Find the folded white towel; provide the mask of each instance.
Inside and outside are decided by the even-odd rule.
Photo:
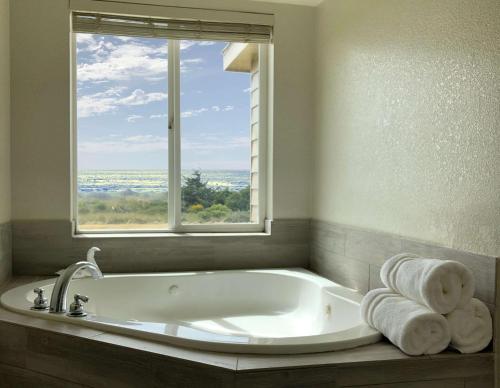
[[[378,330],[403,351],[409,355],[434,354],[440,352],[446,348],[450,341],[450,332],[448,323],[445,317],[429,310],[429,309],[386,288],[372,290],[366,294],[361,303],[361,313],[363,318],[369,325]]]
[[[468,268],[456,261],[422,258],[413,254],[404,253],[395,256],[386,261],[382,267],[380,274],[382,282],[388,287],[404,296],[425,305],[437,313],[446,314],[457,308],[469,303],[474,293],[474,277]]]
[[[491,341],[493,332],[491,315],[486,305],[478,299],[474,298],[466,306],[457,309],[446,315],[449,324],[451,335],[451,346],[463,353],[474,353],[484,349]]]

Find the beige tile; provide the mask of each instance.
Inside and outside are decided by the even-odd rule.
[[[444,358],[411,358],[401,361],[393,361],[375,362],[365,365],[361,368],[357,366],[338,366],[338,378],[337,383],[341,386],[351,386],[371,384],[382,384],[413,381],[420,381],[423,377],[427,380],[452,379],[479,376],[492,373],[493,369],[493,356],[490,354],[489,356]]]
[[[231,387],[234,385],[234,380],[235,374],[234,370],[230,370],[219,368],[208,367],[198,364],[180,362],[176,360],[153,356],[152,359],[152,368],[153,386],[158,388],[171,387],[199,387],[208,388]]]
[[[358,386],[355,387],[359,388],[464,388],[464,379],[445,379],[443,380],[421,381],[414,381],[398,383],[379,384],[371,385],[373,384]],[[476,387],[479,388],[480,386]]]
[[[335,282],[350,288],[355,289],[363,293],[367,292],[369,288],[369,264],[353,259],[348,259],[342,256],[337,255],[332,252],[313,246],[311,252],[311,257],[310,266],[311,270]]]
[[[465,388],[494,388],[495,384],[494,377],[493,373],[488,375],[466,378],[465,381]]]
[[[70,381],[57,378],[40,373],[38,373],[22,368],[1,364],[0,365],[0,387],[7,388],[81,388],[85,386]]]
[[[380,277],[380,274],[381,266],[370,264],[369,267],[370,267],[369,288],[370,290],[378,288],[382,288],[386,287],[383,283]]]
[[[30,275],[28,276],[17,276],[10,278],[8,282],[7,282],[0,288],[0,292],[4,292],[13,288],[26,284],[42,280],[48,279],[51,277],[49,276],[34,276]]]
[[[92,340],[52,333],[31,328],[28,333],[26,367],[34,371],[60,377],[67,380],[94,387],[128,387],[151,386],[153,381],[152,376],[151,359],[147,353],[139,351],[132,351],[125,348],[97,342]]]
[[[166,344],[125,336],[108,333],[104,333],[92,338],[93,340],[125,347],[131,349],[142,350],[158,356],[164,356],[206,365],[235,370],[237,365],[237,355],[221,353],[192,350],[185,348],[177,347]]]
[[[1,286],[9,281],[12,275],[12,263],[10,258],[8,258],[4,257],[0,262],[0,286]]]
[[[382,265],[385,260],[396,254],[401,253],[402,248],[399,236],[372,231],[357,229],[348,229],[346,232],[346,237],[345,256],[354,259],[371,264]]]
[[[25,356],[27,341],[26,342],[27,334],[27,329],[21,326],[0,322],[0,363],[21,367],[25,367]]]
[[[311,224],[311,244],[317,246],[318,248],[325,249],[336,254],[344,256],[345,254],[345,242],[346,232],[345,228],[342,228],[337,225],[321,221],[317,221],[313,220]]]
[[[67,221],[16,221],[13,225],[13,242],[15,259],[13,271],[17,275],[43,275],[50,274],[73,263],[78,258],[83,258],[89,246],[98,245],[102,250],[98,261],[104,272],[150,272],[216,269],[274,267],[307,266],[309,255],[309,239],[310,223],[309,219],[278,219],[273,222],[271,235],[262,234],[254,235],[235,235],[228,237],[222,234],[216,235],[174,235],[167,237],[136,237],[123,239],[117,238],[71,238],[71,223]]]
[[[300,369],[286,369],[274,371],[252,372],[239,372],[236,376],[236,382],[235,387],[240,388],[254,388],[252,387],[267,388],[303,387],[312,388],[333,388],[337,387],[336,380],[336,369],[331,367],[316,367],[318,368]]]
[[[0,286],[2,285],[10,279],[12,270],[12,243],[11,222],[6,222],[4,223],[0,223]]]
[[[440,353],[428,356],[432,359],[440,359],[459,360],[474,359],[476,360],[481,358],[490,360],[494,358],[494,354],[491,349],[487,349],[481,352],[477,353],[467,354],[463,354],[451,348],[449,348]]]
[[[496,355],[495,360],[495,372],[496,388],[500,388],[500,258],[496,258],[496,273],[495,304],[494,325],[494,329],[493,348]]]
[[[238,371],[258,370],[280,368],[287,368],[328,365],[335,366],[342,365],[355,364],[359,365],[376,361],[403,360],[410,358],[393,345],[386,342],[381,342],[374,344],[340,351],[319,353],[292,355],[242,355],[238,356]]]

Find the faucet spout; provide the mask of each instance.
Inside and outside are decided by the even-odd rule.
[[[79,271],[86,268],[94,279],[99,279],[103,277],[102,272],[96,264],[86,261],[81,261],[67,267],[57,280],[54,286],[51,297],[50,304],[50,313],[62,313],[66,311],[67,299],[67,292],[70,283],[74,275]]]

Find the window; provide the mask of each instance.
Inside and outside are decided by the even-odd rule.
[[[77,232],[153,231],[262,231],[265,216],[267,52],[272,32],[270,27],[238,24],[197,22],[79,13],[73,13],[74,57],[74,203],[73,212]]]

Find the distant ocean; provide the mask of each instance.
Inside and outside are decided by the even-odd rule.
[[[138,193],[153,192],[166,192],[168,189],[168,175],[166,171],[160,170],[89,170],[78,172],[78,190],[83,193],[102,192],[118,192],[126,190],[131,190]],[[201,172],[203,180],[212,188],[227,188],[233,191],[241,190],[250,184],[250,174],[248,170],[244,171],[234,170],[207,170]],[[182,177],[188,177],[192,175],[193,170],[182,170]]]

